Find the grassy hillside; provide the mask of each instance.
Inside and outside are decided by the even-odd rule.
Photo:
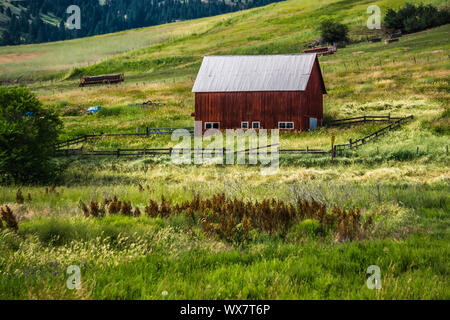
[[[204,54],[248,54],[287,53],[300,52],[305,44],[314,40],[318,35],[317,27],[322,19],[333,17],[352,26],[351,35],[355,40],[369,33],[365,25],[368,15],[366,11],[368,6],[367,1],[290,0],[264,7],[210,18],[188,21],[94,37],[54,43],[8,47],[0,47],[0,64],[2,68],[1,80],[21,80],[57,78],[64,76],[61,72],[70,70],[75,67],[84,67],[89,64],[96,64],[82,71],[89,74],[114,72],[141,73],[156,75],[162,73],[161,78],[178,76],[184,73],[181,69],[193,72]],[[388,1],[372,1],[383,9],[389,7],[397,7],[406,2],[402,0]],[[11,53],[18,54],[18,58],[12,62],[2,63],[2,57]],[[442,5],[446,2],[442,0],[429,0],[420,2]],[[115,59],[108,58],[125,52],[129,52]],[[98,60],[107,60],[103,63],[97,64]],[[79,75],[80,71],[76,70],[73,74]]]
[[[0,231],[0,273],[5,281],[0,282],[0,298],[195,299],[328,299],[449,299],[449,295],[450,207],[450,164],[446,149],[450,136],[449,91],[450,62],[448,58],[450,25],[402,37],[399,42],[388,45],[363,43],[354,44],[320,60],[328,93],[325,97],[325,114],[328,119],[364,115],[414,115],[414,119],[388,135],[331,161],[329,156],[280,156],[280,172],[266,176],[260,175],[260,166],[244,165],[177,166],[166,157],[129,158],[57,158],[62,174],[53,192],[44,190],[47,186],[1,186],[0,203],[7,204],[19,218],[19,233]],[[18,71],[26,79],[40,78],[28,84],[45,103],[59,110],[63,116],[65,127],[62,139],[93,132],[135,132],[136,127],[192,126],[193,95],[190,91],[202,56],[208,54],[298,53],[304,45],[318,37],[316,27],[321,19],[331,15],[351,25],[352,38],[364,37],[367,1],[305,1],[280,3],[240,13],[68,42],[0,49],[4,58],[6,52],[36,53],[45,49],[48,55],[29,59],[27,63],[8,63],[4,77],[14,78]],[[198,193],[202,199],[223,191],[227,196],[254,202],[273,197],[293,204],[299,199],[315,199],[327,205],[329,214],[333,206],[361,209],[362,222],[374,218],[371,226],[352,239],[342,240],[335,229],[325,232],[310,221],[300,221],[283,233],[253,232],[245,242],[237,236],[231,241],[204,231],[199,212],[168,216],[134,218],[112,213],[103,218],[84,218],[81,201],[87,204],[115,196],[144,211],[151,198],[160,204],[162,196],[174,205],[193,198]],[[280,135],[281,148],[328,147],[333,134],[339,144],[377,130],[381,125],[364,124],[343,128],[325,128],[312,132]],[[144,138],[103,138],[82,146],[95,149],[173,146],[170,137]],[[75,75],[125,71],[126,81],[119,85],[85,88],[78,88]],[[82,291],[66,290],[64,270],[53,275],[55,265],[64,268],[73,263],[82,266]],[[116,38],[121,45],[102,48],[97,57],[112,55],[117,50],[123,53],[94,64],[82,49],[97,50],[94,43]],[[374,264],[381,267],[382,290],[369,290],[366,286],[366,268]],[[49,71],[53,48],[70,48],[78,57],[62,56],[56,72]],[[91,117],[82,113],[91,105],[101,105],[104,109]],[[378,1],[382,8],[399,5],[406,1]],[[139,36],[144,34],[159,42],[149,46]],[[20,187],[26,202],[17,204],[16,194]],[[162,103],[156,106],[135,106],[147,100]],[[165,34],[159,39],[154,32]],[[430,1],[441,5],[446,1]]]
[[[161,26],[131,30],[115,33],[86,38],[64,41],[31,45],[9,46],[0,47],[0,60],[1,72],[0,81],[5,82],[26,82],[45,79],[60,79],[68,71],[75,67],[82,67],[96,63],[102,60],[134,49],[151,46],[155,44],[190,34],[193,29],[203,32],[208,26],[210,17],[198,20],[186,22],[180,22]]]

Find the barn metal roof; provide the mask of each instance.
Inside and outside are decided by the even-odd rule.
[[[257,55],[213,56],[205,56],[193,87],[192,92],[226,92],[249,91],[305,91],[316,56],[315,52],[309,54],[273,55]]]

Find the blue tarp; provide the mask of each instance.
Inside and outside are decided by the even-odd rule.
[[[92,106],[88,108],[88,114],[93,114],[99,111],[102,108],[99,106]]]

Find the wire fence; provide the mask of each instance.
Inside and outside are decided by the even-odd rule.
[[[186,129],[190,135],[194,132],[194,127],[183,127],[149,128],[147,127],[145,132],[139,132],[138,128],[136,133],[120,133],[100,134],[86,135],[64,141],[55,145],[55,154],[62,156],[82,155],[89,156],[114,156],[118,157],[129,156],[147,156],[170,155],[175,151],[185,150],[181,148],[149,148],[131,149],[127,148],[123,149],[119,148],[114,150],[89,150],[82,147],[73,149],[69,148],[70,146],[101,137],[140,136],[170,135],[177,129]],[[318,148],[280,149],[277,143],[277,151],[281,154],[311,154],[324,155],[329,154],[333,157],[338,155],[342,155],[345,150],[350,150],[355,149],[384,135],[391,131],[400,127],[402,123],[408,120],[413,119],[413,115],[401,117],[391,117],[390,114],[387,116],[364,116],[334,120],[329,125],[350,125],[356,123],[383,121],[391,122],[390,124],[370,134],[358,139],[349,139],[349,143],[335,145],[329,150]],[[255,150],[272,147],[272,145],[268,145],[255,148],[237,151],[221,148],[224,153],[232,152],[235,153],[248,153]],[[218,149],[190,149],[194,152],[213,150]],[[446,153],[448,156],[448,146],[446,146]]]

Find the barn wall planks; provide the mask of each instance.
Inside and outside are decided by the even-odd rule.
[[[323,116],[323,94],[325,91],[319,65],[316,59],[308,84],[305,91],[269,91],[235,92],[199,92],[195,93],[195,120],[205,122],[220,122],[220,129],[231,128],[241,128],[241,121],[248,121],[250,126],[253,121],[259,121],[262,129],[273,129],[278,128],[278,121],[293,121],[295,130],[309,130],[309,117],[317,118],[320,126]]]

